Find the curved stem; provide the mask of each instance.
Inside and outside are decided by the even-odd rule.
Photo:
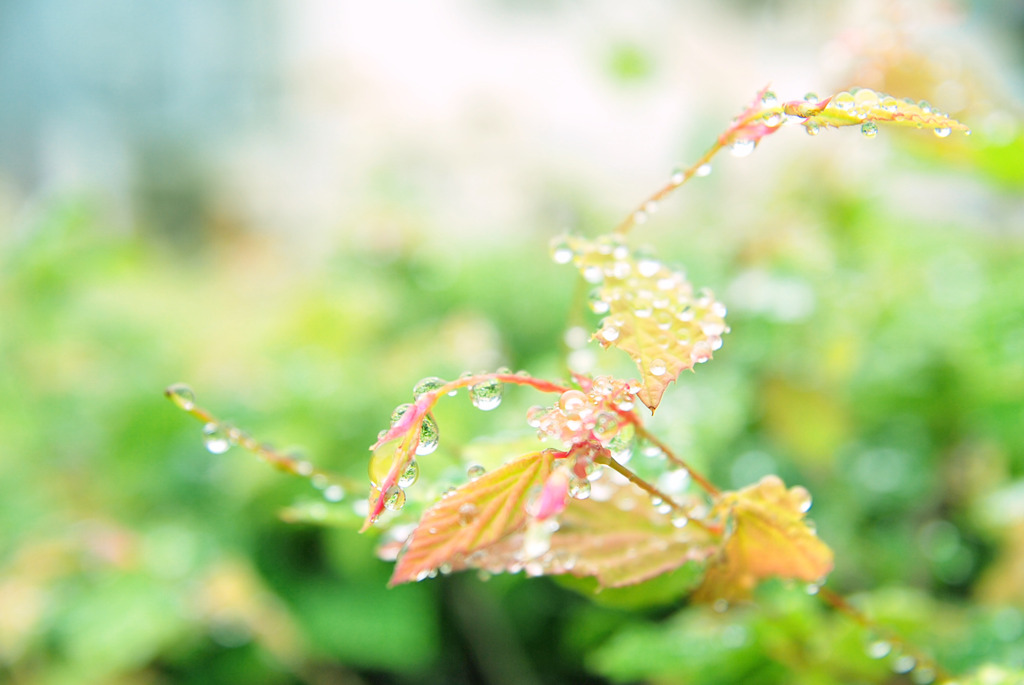
[[[692,466],[674,453],[670,447],[646,429],[638,420],[634,420],[633,424],[638,435],[659,448],[666,456],[668,460],[685,469],[689,472],[691,479],[707,492],[710,496],[715,497],[719,496],[720,490],[715,486],[704,476],[700,472],[695,470]]]

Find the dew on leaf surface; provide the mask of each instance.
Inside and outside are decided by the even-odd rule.
[[[566,264],[570,262],[575,255],[574,251],[564,238],[557,238],[552,242],[551,249],[551,255],[554,262],[560,264]]]
[[[670,181],[672,185],[678,186],[685,182],[686,179],[685,172],[680,169],[676,169],[671,173]]]
[[[589,480],[574,477],[570,479],[568,486],[568,495],[574,499],[584,500],[590,497],[591,491],[591,485]]]
[[[406,468],[398,478],[397,483],[400,487],[405,488],[409,487],[416,483],[419,477],[419,468],[415,459],[410,461]]]
[[[470,480],[475,480],[481,477],[486,473],[486,469],[482,465],[476,464],[471,464],[467,469],[467,475]]]
[[[667,366],[665,361],[659,358],[651,361],[649,368],[650,375],[661,376],[665,374],[667,370]]]
[[[776,95],[773,91],[768,90],[763,93],[761,97],[761,105],[766,108],[770,108],[778,106],[778,99]]]
[[[730,154],[735,157],[740,158],[748,156],[754,151],[756,145],[756,141],[749,139],[738,139],[732,143],[729,147]]]
[[[617,327],[613,326],[607,326],[600,331],[601,337],[608,342],[613,342],[618,339],[620,335],[620,331]]]
[[[426,377],[417,382],[413,388],[413,395],[414,399],[418,399],[423,395],[436,390],[443,386],[445,382],[444,380],[438,377]]]
[[[812,120],[808,120],[805,124],[805,129],[808,135],[815,136],[820,132],[820,126],[817,122]]]
[[[194,391],[188,385],[182,384],[173,384],[165,390],[166,394],[174,403],[178,407],[186,411],[190,411],[195,407],[196,399]]]
[[[399,511],[405,506],[406,496],[404,490],[397,485],[393,485],[383,494],[383,499],[384,507],[391,511]]]
[[[504,386],[501,382],[495,379],[487,379],[470,387],[469,391],[471,402],[475,407],[484,411],[489,411],[495,409],[501,404]]]
[[[437,449],[439,442],[439,430],[436,421],[429,414],[421,421],[419,442],[414,453],[421,456],[431,454]]]
[[[867,138],[875,138],[878,132],[878,127],[876,123],[872,121],[869,121],[862,124],[860,128],[860,131],[863,136]]]
[[[854,96],[848,92],[844,91],[835,95],[830,102],[830,104],[841,110],[846,111],[851,110],[855,103]]]
[[[393,411],[390,418],[390,425],[393,426],[397,424],[413,405],[409,403],[404,403],[397,406]]]
[[[208,422],[202,428],[202,436],[204,445],[207,450],[214,454],[223,454],[230,448],[231,444],[226,431],[220,423],[214,422]]]
[[[712,166],[709,162],[701,165],[696,169],[695,174],[700,177],[707,177],[712,171]]]
[[[894,673],[903,674],[908,673],[913,670],[917,663],[915,657],[908,654],[898,656],[894,659],[891,665],[891,669]]]
[[[892,649],[892,645],[888,641],[882,640],[874,640],[866,647],[866,652],[869,657],[873,659],[881,659],[888,655]]]
[[[478,507],[472,503],[463,503],[458,510],[458,518],[459,524],[464,526],[469,524],[476,518],[479,513]]]
[[[934,133],[937,137],[944,138],[949,136],[951,132],[951,127],[937,127],[934,129]]]

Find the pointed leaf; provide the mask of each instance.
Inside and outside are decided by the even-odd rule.
[[[833,552],[818,537],[803,518],[810,501],[807,491],[801,487],[787,488],[777,476],[767,476],[758,483],[737,492],[723,493],[715,509],[727,516],[731,525],[731,530],[718,556],[714,559],[702,585],[695,594],[695,599],[703,601],[734,601],[748,599],[753,589],[761,579],[774,576],[813,583],[821,582],[833,567]]]
[[[628,353],[638,365],[643,385],[637,396],[653,412],[658,405],[667,386],[685,370],[692,369],[695,364],[707,361],[722,344],[721,336],[728,331],[724,321],[725,309],[707,290],[695,295],[692,286],[681,272],[675,271],[653,259],[635,256],[623,242],[611,237],[590,241],[574,235],[563,239],[572,253],[572,259],[586,280],[598,286],[591,295],[592,306],[597,313],[608,313],[594,337],[605,347],[616,347]]]
[[[399,558],[390,581],[390,586],[421,579],[445,564],[455,568],[462,564],[466,556],[485,548],[523,527],[528,516],[525,506],[532,488],[541,486],[550,474],[555,459],[565,455],[561,452],[546,450],[520,458],[460,487],[427,510],[409,539],[406,550]]]
[[[936,109],[926,102],[917,102],[907,99],[898,99],[890,95],[868,89],[854,89],[841,92],[818,102],[797,101],[785,103],[783,110],[787,114],[804,118],[803,125],[813,134],[822,126],[862,126],[869,123],[884,123],[932,130],[942,138],[955,129],[970,134],[970,128]]]

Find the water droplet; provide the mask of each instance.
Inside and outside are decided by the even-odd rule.
[[[851,110],[855,103],[855,98],[850,92],[843,91],[833,97],[830,103],[840,110],[846,111]]]
[[[730,154],[735,157],[740,158],[750,155],[754,150],[756,145],[756,141],[747,139],[738,139],[729,146]]]
[[[660,359],[655,359],[650,363],[649,370],[650,374],[656,376],[661,376],[665,374],[667,370],[666,362],[659,358]]]
[[[661,491],[671,495],[676,495],[684,492],[692,480],[689,472],[686,468],[680,467],[666,471],[657,478],[657,486]]]
[[[406,468],[398,478],[396,483],[403,488],[407,488],[415,484],[419,476],[419,468],[415,458],[409,462]]]
[[[476,408],[485,411],[489,411],[496,408],[501,404],[503,393],[503,383],[494,379],[488,379],[470,387],[469,392],[472,403]]]
[[[551,547],[551,537],[557,526],[557,524],[551,519],[544,521],[532,521],[525,532],[523,539],[522,555],[524,559],[535,559],[543,555],[549,551]]]
[[[712,607],[714,611],[719,613],[723,613],[728,610],[729,604],[727,600],[722,599],[718,599],[713,603]]]
[[[216,422],[209,422],[204,425],[202,429],[203,442],[207,450],[214,454],[223,454],[230,448],[231,444],[227,434],[222,425]]]
[[[564,237],[562,238],[557,238],[552,242],[551,249],[551,255],[554,262],[560,264],[566,264],[570,262],[576,254]]]
[[[769,108],[774,107],[778,105],[778,99],[776,95],[773,91],[767,90],[762,94],[761,99],[761,103],[763,107]]]
[[[790,497],[798,512],[803,513],[809,511],[812,505],[812,497],[809,491],[805,488],[801,486],[796,486],[790,489]]]
[[[706,163],[699,166],[696,170],[695,174],[700,177],[705,177],[709,175],[712,171],[712,166],[710,163]]]
[[[659,208],[658,202],[652,200],[645,203],[644,207],[644,211],[649,215],[653,214],[657,212]]]
[[[400,421],[402,417],[413,405],[408,403],[404,403],[397,406],[393,411],[390,418],[390,425],[395,426]]]
[[[804,95],[804,101],[811,104],[818,103],[820,100],[819,96],[813,92],[809,92]]]
[[[571,413],[578,412],[588,405],[588,398],[586,394],[578,390],[571,389],[566,391],[560,396],[559,405],[563,413]]]
[[[195,406],[196,398],[194,392],[189,386],[180,383],[169,386],[165,391],[166,396],[173,401],[176,406],[186,411],[191,411]]]
[[[427,414],[421,422],[419,442],[414,453],[421,456],[431,454],[437,449],[439,442],[439,430],[436,422],[431,415]]]
[[[637,263],[637,270],[640,275],[645,278],[649,278],[655,276],[660,271],[661,265],[657,260],[646,258],[644,259],[640,259]]]
[[[873,138],[877,135],[878,127],[876,123],[871,121],[869,121],[862,124],[860,128],[860,132],[867,138]]]
[[[925,113],[932,113],[932,106],[926,100],[922,100],[918,102],[918,107]]]
[[[594,265],[589,265],[582,270],[581,274],[585,281],[592,284],[598,284],[602,282],[604,278],[604,273],[601,267]]]
[[[589,307],[594,313],[600,315],[608,313],[610,308],[610,304],[602,298],[600,290],[593,290],[589,296]]]
[[[380,445],[374,450],[368,466],[368,473],[371,484],[376,488],[383,482],[391,468],[395,455],[400,443],[400,439],[394,439]]]
[[[769,127],[778,127],[782,122],[782,117],[781,113],[777,112],[770,112],[765,114],[762,118],[765,125]]]
[[[684,183],[686,179],[686,176],[684,171],[680,169],[675,169],[672,173],[670,180],[672,185],[678,186]]]
[[[590,497],[591,491],[591,485],[589,480],[574,477],[570,479],[568,486],[568,495],[574,499],[584,500]]]
[[[893,113],[897,111],[898,107],[898,101],[894,97],[890,96],[886,96],[881,99],[880,106],[881,109],[889,113]]]
[[[934,129],[934,133],[937,137],[944,138],[950,135],[951,131],[951,127],[938,127]]]
[[[810,583],[805,586],[805,590],[806,594],[813,596],[819,594],[821,587],[821,585],[816,583]]]
[[[435,391],[444,385],[445,381],[438,377],[426,377],[417,382],[413,389],[413,397],[418,400],[424,394]]]
[[[405,506],[406,496],[404,490],[397,485],[393,485],[383,494],[384,507],[391,511],[399,511]]]
[[[475,504],[467,502],[461,505],[458,510],[458,518],[459,524],[464,526],[469,524],[479,515],[479,510]]]
[[[818,122],[808,119],[804,124],[807,134],[813,136],[817,135],[820,131],[820,125]]]
[[[672,526],[678,529],[683,528],[687,526],[689,522],[689,518],[685,514],[681,513],[677,513],[672,516],[671,521]]]
[[[891,667],[892,671],[899,674],[903,674],[908,673],[913,670],[916,665],[916,659],[913,655],[905,654],[897,657],[893,660]]]
[[[613,326],[609,326],[602,329],[600,333],[601,337],[608,342],[613,342],[619,338],[620,332],[618,328]]]
[[[486,469],[482,465],[476,464],[471,464],[467,469],[467,475],[470,480],[475,480],[481,477],[486,473]]]
[[[888,641],[882,640],[876,640],[867,645],[866,652],[869,657],[873,659],[881,659],[888,655],[892,649],[892,645]]]
[[[337,484],[332,484],[323,489],[323,495],[325,499],[331,502],[337,502],[342,500],[345,496],[345,492],[342,486]]]
[[[311,462],[303,460],[294,462],[294,472],[301,476],[307,477],[313,474],[314,470],[314,466]]]
[[[647,222],[648,217],[648,213],[642,209],[635,211],[632,217],[634,224],[641,225]]]
[[[633,449],[633,441],[631,437],[624,436],[625,429],[608,442],[607,446],[612,458],[621,464],[628,463],[632,455]]]

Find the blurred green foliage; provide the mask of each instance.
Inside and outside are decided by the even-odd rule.
[[[0,445],[0,677],[18,685],[112,683],[602,683],[912,683],[864,651],[878,636],[796,588],[770,584],[754,606],[722,613],[671,601],[690,577],[667,577],[644,586],[594,595],[581,582],[453,576],[388,590],[389,565],[375,558],[375,537],[355,534],[354,492],[327,510],[344,513],[335,528],[286,523],[278,514],[287,507],[325,504],[307,482],[275,473],[245,454],[210,455],[201,448],[199,427],[163,399],[161,389],[176,380],[193,383],[201,403],[265,439],[299,446],[316,464],[363,483],[369,445],[418,378],[507,365],[543,376],[564,376],[561,336],[571,310],[573,275],[548,263],[543,231],[472,253],[410,237],[431,227],[414,225],[397,247],[342,247],[307,264],[281,240],[215,226],[184,238],[145,227],[117,231],[95,197],[42,198],[0,236]],[[689,187],[690,215],[664,210],[648,229],[661,255],[687,263],[696,283],[713,284],[730,307],[731,333],[713,363],[672,386],[650,426],[724,487],[744,486],[771,471],[810,489],[819,533],[837,552],[831,586],[959,675],[985,669],[960,683],[1020,683],[1024,655],[1024,236],[1009,217],[1020,217],[1022,137],[998,145],[915,138],[892,135],[902,161],[878,173],[885,182],[915,184],[942,207],[977,207],[937,218],[874,188],[877,178],[851,178],[827,153],[799,157],[799,173],[781,175],[753,221],[723,210],[741,186],[722,161],[705,185]],[[528,433],[522,416],[535,397],[511,390],[500,412],[484,416],[459,398],[437,409],[443,447],[424,464],[426,482],[498,448],[477,438],[496,433],[513,441]],[[642,81],[654,67],[641,49],[624,44],[610,54],[608,69],[621,81]],[[594,232],[615,225],[596,198],[583,197],[576,210]],[[601,352],[600,365],[631,376],[621,358]],[[762,154],[786,155],[785,142],[774,141]]]

